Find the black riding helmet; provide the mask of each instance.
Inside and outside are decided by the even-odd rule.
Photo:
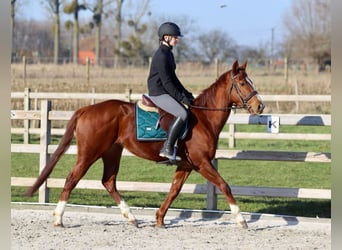
[[[170,22],[165,22],[159,27],[158,32],[159,40],[162,40],[164,35],[177,36],[183,37],[182,36],[181,31],[178,25],[174,23]]]

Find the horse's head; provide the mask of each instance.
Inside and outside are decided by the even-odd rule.
[[[248,110],[250,114],[254,115],[262,113],[265,106],[261,98],[258,94],[253,83],[248,76],[246,72],[247,62],[239,66],[238,61],[234,61],[230,74],[231,86],[229,91],[231,100],[234,103],[239,107],[244,108]]]

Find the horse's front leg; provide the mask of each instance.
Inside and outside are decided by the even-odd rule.
[[[232,194],[231,189],[227,182],[223,179],[211,163],[210,161],[203,161],[198,171],[205,178],[212,183],[223,193],[226,198],[231,210],[232,215],[236,218],[236,220],[237,224],[241,226],[243,228],[248,228],[247,222],[246,221],[240,211],[239,207],[236,203],[236,201]]]
[[[156,227],[164,227],[164,218],[167,212],[167,211],[171,204],[178,195],[183,185],[191,172],[191,169],[185,170],[178,167],[174,175],[172,184],[171,185],[169,193],[167,197],[160,207],[158,211],[156,213]]]
[[[103,185],[117,204],[123,216],[128,219],[129,223],[137,226],[137,221],[135,217],[132,213],[129,206],[121,196],[117,189],[116,184],[116,180],[120,165],[120,161],[123,149],[119,144],[113,144],[110,149],[107,150],[102,156],[104,167],[102,182]]]

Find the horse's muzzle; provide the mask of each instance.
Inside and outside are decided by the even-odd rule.
[[[265,107],[265,104],[262,102],[258,102],[260,103],[252,103],[252,104],[247,106],[247,108],[248,112],[252,115],[257,115],[262,114],[263,111]]]
[[[258,114],[262,114],[263,111],[265,107],[265,104],[261,102],[258,106]]]

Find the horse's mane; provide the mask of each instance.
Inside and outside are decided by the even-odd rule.
[[[194,101],[194,104],[200,106],[211,106],[215,100],[215,95],[217,91],[217,89],[221,87],[225,83],[228,76],[227,76],[230,71],[226,71],[228,72],[223,73],[217,80],[208,87],[201,92]]]

